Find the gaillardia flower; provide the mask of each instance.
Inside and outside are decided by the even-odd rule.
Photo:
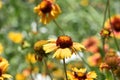
[[[62,36],[60,36],[56,39],[58,40],[55,40],[51,39],[53,40],[48,40],[48,43],[44,45],[43,44],[43,48],[47,54],[48,53],[54,51],[55,51],[54,56],[53,54],[53,59],[55,57],[59,59],[61,59],[71,57],[72,54],[77,51],[82,51],[80,50],[85,49],[84,46],[79,43],[75,42],[72,41],[71,37],[64,35]]]
[[[94,80],[97,76],[95,72],[93,71],[87,73],[85,68],[78,69],[76,68],[72,68],[72,71],[67,71],[68,79],[69,80]]]
[[[39,5],[34,8],[34,11],[40,16],[41,16],[40,22],[44,23],[42,24],[47,24],[48,23],[53,19],[54,19],[61,13],[61,9],[60,8],[55,2],[55,0],[42,0],[42,1]]]
[[[15,43],[22,43],[23,39],[23,37],[22,33],[16,32],[9,32],[8,34],[8,38]]]
[[[12,78],[12,76],[8,74],[5,73],[9,65],[7,60],[1,57],[0,58],[0,80],[4,80],[6,78]]]
[[[104,27],[111,30],[112,29],[115,35],[118,35],[115,37],[120,38],[120,15],[116,15],[114,16],[113,16],[105,22],[105,23]]]

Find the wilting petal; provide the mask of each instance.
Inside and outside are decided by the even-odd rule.
[[[43,48],[47,54],[48,53],[51,52],[57,49],[58,48],[55,43],[49,43],[44,45],[43,44]]]

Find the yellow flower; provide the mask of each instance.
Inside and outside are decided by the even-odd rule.
[[[0,42],[0,54],[3,52],[4,48]]]
[[[26,78],[23,74],[19,73],[17,75],[16,73],[15,80],[26,80]]]
[[[36,63],[35,54],[29,53],[28,54],[26,57],[26,61],[30,63]]]
[[[120,15],[116,15],[114,16],[113,16],[105,22],[105,23],[104,27],[110,30],[112,29],[114,33],[117,38],[120,38]],[[110,35],[113,36],[113,34]],[[110,23],[110,21],[111,21],[111,22]]]
[[[7,60],[1,57],[0,58],[0,80],[4,80],[6,78],[12,78],[12,76],[8,74],[5,74],[6,71],[9,65]]]
[[[65,36],[60,36],[56,39],[58,40],[48,40],[48,43],[44,45],[43,44],[43,48],[47,54],[48,53],[54,51],[55,51],[54,56],[53,54],[53,58],[56,57],[54,58],[61,59],[71,57],[72,54],[75,53],[77,52],[75,51],[82,51],[80,50],[85,49],[84,46],[79,43],[75,42],[72,41],[71,37],[67,36],[63,35]]]
[[[97,76],[95,72],[93,71],[87,73],[85,68],[80,69],[74,68],[73,67],[72,71],[67,71],[67,75],[69,80],[94,80]]]
[[[40,22],[44,23],[42,24],[47,24],[48,23],[52,20],[56,18],[61,12],[61,10],[59,6],[55,3],[55,0],[42,0],[40,4],[34,8],[34,11],[40,16],[41,16]]]
[[[9,32],[8,37],[9,39],[15,43],[21,43],[23,39],[23,35],[21,33],[15,32]]]
[[[1,0],[0,1],[0,9],[1,9],[3,4]]]
[[[89,2],[89,0],[81,0],[80,3],[80,5],[84,6],[88,6]]]

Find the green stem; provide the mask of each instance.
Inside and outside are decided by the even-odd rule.
[[[112,70],[110,70],[110,71],[112,75],[113,80],[116,80],[115,76]]]
[[[66,80],[68,80],[66,68],[65,59],[63,59],[64,70],[65,74]]]
[[[120,49],[116,38],[114,33],[113,28],[111,24],[110,11],[110,0],[108,0],[108,6],[109,4],[108,10],[109,22],[111,26],[112,31],[114,38],[113,36],[114,40],[114,41],[119,52],[120,50]]]
[[[55,18],[53,21],[56,25],[61,31],[63,34],[64,36],[65,34],[63,30],[56,21]]]
[[[34,80],[33,75],[32,77],[33,66],[31,62],[30,63],[31,67],[31,71],[30,74],[31,80]]]
[[[47,62],[45,58],[42,60],[44,61],[45,69],[46,73],[50,76],[51,80],[53,80],[52,74],[51,76],[49,69],[48,71]]]

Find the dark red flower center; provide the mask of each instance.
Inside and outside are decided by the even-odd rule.
[[[60,47],[61,48],[68,48],[72,46],[73,44],[73,43],[72,39],[68,36],[59,36],[56,42],[56,45]]]
[[[120,32],[120,18],[115,17],[113,21],[112,20],[111,25],[114,31],[115,30],[116,32]]]
[[[49,13],[51,12],[52,8],[52,2],[51,2],[47,0],[43,0],[40,4],[40,9],[44,14]]]

